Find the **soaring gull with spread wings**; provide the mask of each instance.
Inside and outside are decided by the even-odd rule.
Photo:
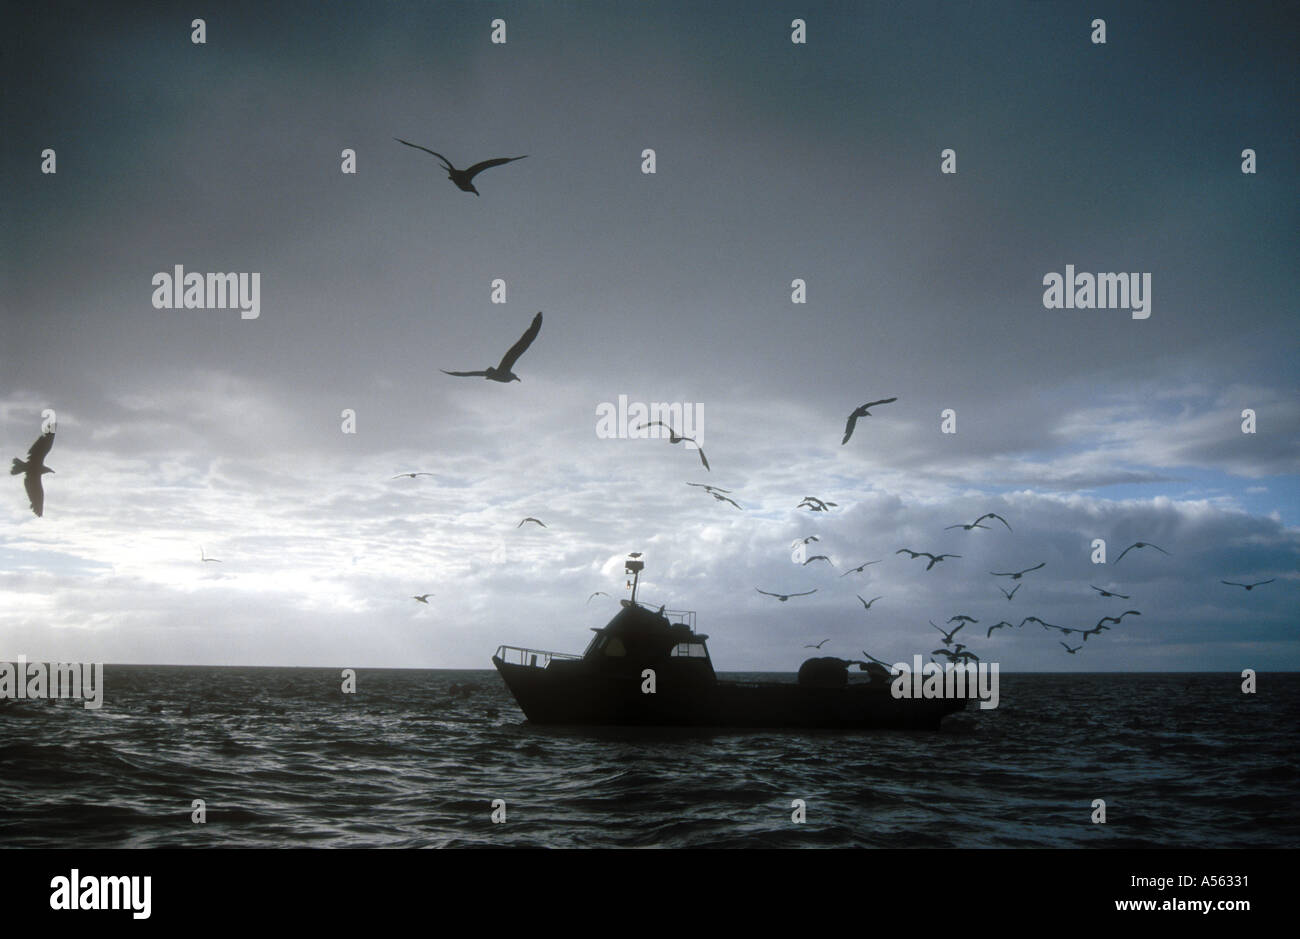
[[[498,158],[486,160],[473,165],[463,170],[456,169],[444,156],[428,148],[408,142],[399,138],[393,138],[399,142],[410,147],[421,150],[434,156],[442,162],[450,180],[461,190],[479,195],[478,191],[472,183],[473,178],[485,169],[522,159],[528,155],[509,158]]]
[[[43,474],[56,472],[52,469],[44,465],[44,460],[52,447],[55,435],[53,431],[45,432],[29,449],[27,462],[13,457],[10,474],[24,476],[24,484],[31,508],[37,517],[43,516],[44,493],[41,478]]]
[[[540,332],[543,316],[540,311],[534,318],[530,326],[521,337],[503,356],[498,366],[476,371],[453,371],[441,370],[446,374],[459,377],[483,377],[489,380],[505,383],[522,380],[511,371],[515,363],[530,346]]]

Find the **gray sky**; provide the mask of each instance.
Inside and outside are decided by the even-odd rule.
[[[1300,401],[1297,397],[1296,38],[1264,10],[1187,4],[670,4],[656,3],[308,4],[182,6],[167,14],[102,4],[17,10],[6,33],[0,439],[19,457],[38,435],[44,407],[59,415],[44,519],[31,516],[17,478],[0,504],[0,657],[159,663],[483,667],[499,642],[578,652],[615,607],[592,590],[622,596],[624,553],[645,551],[644,599],[696,610],[720,669],[793,669],[819,639],[828,654],[904,659],[935,647],[928,619],[1037,617],[1076,627],[1131,607],[1143,612],[1068,657],[1052,632],[1002,630],[970,645],[1008,670],[1297,669],[1300,573]],[[630,401],[699,403],[711,471],[667,440],[598,439],[595,410],[626,395]],[[179,263],[188,271],[261,273],[261,317],[244,321],[237,310],[153,309],[151,277]],[[1044,309],[1042,278],[1070,264],[1080,271],[1152,273],[1152,312]],[[439,373],[493,365],[541,309],[546,321],[509,386]],[[479,197],[457,190],[430,157],[391,138],[435,148],[461,167],[493,156],[529,156],[478,176]],[[837,569],[793,564],[790,541],[813,533]],[[845,416],[861,402],[898,395],[842,445]],[[990,573],[1045,562],[1009,603]],[[1007,516],[1015,530],[943,531],[989,510]],[[963,555],[930,570],[893,553],[901,547]],[[690,480],[732,488],[743,513],[685,485]],[[794,508],[809,493],[839,504],[825,515]],[[1139,538],[1171,551],[1113,560]],[[1112,564],[1090,564],[1091,539],[1106,538]],[[819,591],[781,604],[754,591]],[[193,16],[207,18],[207,44],[189,42]],[[1098,598],[1089,583],[1134,596],[1131,604]],[[493,17],[507,20],[507,44],[488,41]],[[938,172],[943,148],[957,151],[957,175]],[[807,45],[790,43],[792,18],[807,20]],[[1259,173],[1240,173],[1243,148],[1257,150]],[[1278,579],[1249,593],[1218,581]],[[940,433],[942,409],[957,410],[957,434]],[[1107,44],[1088,40],[1096,16],[1107,19]],[[357,174],[339,172],[343,148],[357,151]],[[508,303],[490,303],[492,279],[507,281]],[[44,148],[57,150],[57,174],[39,172]],[[1241,434],[1242,409],[1257,411],[1258,433]],[[792,279],[807,281],[807,304],[791,304]],[[357,433],[340,432],[342,409],[356,410]],[[657,173],[641,173],[642,149],[656,150]],[[853,594],[884,597],[865,614]]]

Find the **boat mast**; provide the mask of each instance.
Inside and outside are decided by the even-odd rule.
[[[625,573],[633,575],[633,579],[628,585],[631,590],[631,596],[630,603],[636,604],[636,592],[639,581],[639,574],[644,567],[644,562],[636,559],[629,558],[625,563]]]

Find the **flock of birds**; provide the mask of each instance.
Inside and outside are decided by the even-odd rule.
[[[1056,631],[1066,638],[1057,640],[1067,654],[1076,655],[1089,639],[1120,625],[1127,616],[1142,616],[1141,611],[1129,609],[1117,615],[1102,616],[1092,627],[1062,626],[1032,615],[1024,617],[1018,622],[1002,619],[985,627],[985,639],[990,640],[998,629],[1019,629],[1032,623],[1047,631]],[[932,663],[938,655],[951,663],[979,663],[979,655],[955,637],[963,628],[979,626],[981,621],[967,614],[956,614],[947,621],[947,629],[931,621],[929,625],[941,634],[942,645],[929,653]],[[1023,577],[1047,567],[1045,561],[1022,569],[988,572],[991,577],[1004,577],[1021,582],[1011,589],[997,587],[1007,601],[1011,602],[1024,585]],[[1015,531],[1007,520],[996,513],[988,512],[968,523],[959,523],[945,527],[943,531],[960,530],[967,532],[990,528],[984,522],[998,521],[1010,532]],[[943,560],[962,557],[954,553],[934,553],[901,547],[894,554],[908,556],[908,560],[929,559],[924,571],[930,571]],[[783,593],[769,591],[756,587],[758,593],[785,603],[795,597],[808,596],[818,592],[818,588]],[[1171,553],[1151,542],[1137,541],[1122,550],[1114,563],[1118,564],[1129,552],[1150,548],[1167,556]],[[815,511],[823,511],[836,504],[809,497],[799,504]],[[1089,584],[1104,599],[1130,600],[1131,596]],[[1271,579],[1247,583],[1222,580],[1222,584],[1239,587],[1247,591],[1275,581]],[[866,567],[884,561],[880,559],[864,562],[842,573],[841,577],[864,572]],[[800,548],[821,540],[817,534],[796,539],[791,547]],[[835,567],[831,557],[819,554],[804,558],[802,567],[819,560]],[[895,666],[861,650],[867,660],[892,672]],[[854,594],[867,612],[883,595],[867,599],[860,594]],[[831,639],[824,639],[819,642],[805,644],[802,648],[819,650]],[[865,406],[851,416],[848,430],[851,432],[855,418],[863,415]],[[1082,640],[1073,646],[1066,640],[1075,635]],[[867,668],[867,662],[853,662],[862,666]]]
[[[28,450],[26,461],[14,457],[10,475],[21,475],[32,512],[39,517],[43,516],[45,496],[41,477],[55,471],[44,463],[56,436],[52,428],[39,437]],[[480,370],[458,371],[440,370],[452,377],[479,377],[504,384],[522,380],[512,369],[539,336],[544,316],[539,311],[519,339],[508,349],[497,364]],[[1034,616],[1026,616],[1016,625],[1005,619],[986,627],[986,640],[998,629],[1018,628],[1032,622],[1047,631],[1058,630],[1063,636],[1080,635],[1083,643],[1073,647],[1063,640],[1058,640],[1071,656],[1078,653],[1090,636],[1096,636],[1130,615],[1140,616],[1140,611],[1128,610],[1117,616],[1104,616],[1090,629],[1054,625]],[[480,195],[472,180],[485,170],[523,159],[527,156],[488,159],[459,170],[441,153],[396,137],[397,142],[432,155],[440,161],[450,181],[462,191]],[[955,637],[965,626],[977,626],[980,621],[961,613],[948,620],[949,630],[929,622],[942,636],[942,647],[930,652],[953,661],[980,661],[977,655]],[[870,409],[897,402],[897,396],[867,402],[852,410],[847,417],[841,445],[848,445],[861,419],[873,416]],[[669,444],[692,443],[706,472],[712,469],[698,441],[684,435],[663,420],[638,424],[639,430],[658,425],[668,431]],[[926,573],[942,562],[963,557],[954,553],[935,553],[900,547],[894,554],[927,559]],[[959,522],[944,529],[969,532],[990,527],[981,523],[997,521],[1013,532],[1010,522],[996,513],[988,512],[968,523]],[[688,481],[689,486],[698,487],[715,500],[744,511],[730,489]],[[819,513],[831,511],[838,503],[807,495],[795,506]],[[818,588],[788,593],[772,592],[756,588],[757,592],[782,602],[816,593]],[[1018,571],[988,572],[993,576],[1017,580],[1046,566],[1044,562]],[[1131,551],[1151,548],[1169,556],[1169,552],[1153,543],[1138,541],[1125,548],[1116,559],[1116,565]],[[1274,582],[1274,578],[1250,583],[1219,581],[1248,591]],[[866,561],[841,573],[841,577],[863,572],[884,559]],[[801,565],[823,562],[833,568],[835,563],[825,554],[806,556]],[[1128,596],[1089,584],[1104,599],[1132,599]],[[414,471],[395,474],[392,479],[434,476],[431,472]],[[866,599],[855,593],[867,613],[882,596]],[[531,522],[544,529],[547,525],[531,515],[518,522],[518,529]],[[1007,600],[1011,602],[1023,584],[1017,584],[1011,591],[998,587]],[[201,563],[222,563],[218,558],[208,557],[200,544]],[[893,666],[862,651],[868,660],[886,668]],[[411,597],[426,605],[433,592]],[[821,539],[814,535],[795,541],[804,545]],[[829,639],[803,646],[819,650]],[[594,591],[586,602],[608,593]]]
[[[941,634],[942,646],[929,652],[932,661],[936,655],[944,658],[950,663],[978,663],[981,659],[970,647],[955,638],[964,627],[980,625],[980,620],[966,614],[956,614],[947,621],[948,630],[930,621],[929,625]],[[1104,616],[1091,628],[1066,627],[1050,623],[1036,616],[1026,616],[1018,623],[1002,620],[987,627],[985,639],[991,639],[996,630],[1004,628],[1021,628],[1027,623],[1037,624],[1046,631],[1056,630],[1066,637],[1077,633],[1084,641],[1111,628],[1108,624],[1119,625],[1125,616],[1141,615],[1138,610],[1128,610],[1117,616]],[[967,532],[990,528],[982,522],[997,520],[1010,532],[1014,530],[1008,521],[997,513],[988,512],[969,523],[959,523],[944,527],[945,531],[959,529]],[[961,558],[959,554],[922,552],[903,547],[894,554],[907,554],[911,560],[923,557],[930,559],[924,571],[932,570],[939,562],[949,558]],[[1045,568],[1046,561],[1023,569],[999,572],[989,571],[990,576],[1010,578],[1019,581],[1026,575]],[[791,598],[816,593],[817,589],[785,594],[773,593],[756,588],[758,592],[785,602]],[[1150,547],[1167,554],[1160,546],[1145,542],[1136,542],[1122,551],[1116,563],[1131,550]],[[870,661],[892,671],[893,666],[862,650],[862,654]],[[1105,598],[1131,598],[1089,584]],[[857,598],[868,612],[881,595],[868,600],[857,593]],[[867,565],[880,563],[884,559],[864,563],[845,572],[841,577],[864,570]],[[998,587],[1009,602],[1024,584],[1018,584],[1011,591]],[[795,545],[806,545],[821,538],[814,535],[795,540]],[[1080,651],[1083,645],[1073,646],[1058,640],[1071,656]],[[823,554],[803,561],[805,567],[813,559],[824,560],[833,566],[833,562]],[[805,649],[820,649],[829,639],[817,643],[804,645]]]

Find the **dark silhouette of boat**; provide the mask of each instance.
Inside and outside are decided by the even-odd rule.
[[[707,636],[694,631],[695,612],[648,608],[635,600],[635,580],[631,599],[621,600],[621,609],[604,627],[593,629],[595,636],[582,656],[502,645],[491,659],[529,721],[538,724],[724,727],[937,729],[943,716],[964,709],[966,698],[893,698],[889,671],[874,663],[854,663],[831,657],[812,658],[803,663],[796,682],[750,682],[717,678],[706,646]],[[850,680],[849,666],[858,664],[867,680]],[[643,562],[628,560],[627,573],[639,576]]]

